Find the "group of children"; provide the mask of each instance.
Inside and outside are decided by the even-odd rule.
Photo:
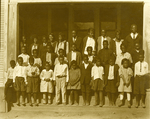
[[[56,102],[56,106],[60,104],[60,98],[62,98],[62,103],[66,106],[66,95],[68,90],[70,93],[70,105],[79,105],[79,90],[81,89],[83,100],[83,105],[90,105],[91,91],[92,90],[94,91],[95,99],[95,106],[98,105],[101,107],[104,105],[104,91],[106,92],[109,100],[109,104],[114,106],[116,99],[116,93],[119,92],[120,103],[118,106],[120,107],[124,105],[124,93],[127,95],[128,107],[131,108],[131,93],[136,94],[136,108],[138,108],[140,99],[141,96],[142,101],[142,105],[145,109],[146,83],[146,76],[148,72],[148,64],[144,60],[144,51],[139,48],[140,45],[138,41],[134,44],[136,49],[131,52],[128,52],[127,47],[127,42],[123,43],[117,33],[115,38],[119,41],[113,40],[111,41],[107,39],[100,37],[97,43],[99,42],[98,47],[99,51],[96,51],[96,40],[93,41],[93,29],[90,29],[88,35],[81,41],[83,39],[76,37],[76,31],[72,32],[73,39],[69,43],[61,39],[63,38],[61,32],[58,38],[59,42],[53,41],[53,34],[50,34],[49,39],[46,43],[46,37],[43,37],[43,43],[39,46],[36,39],[34,39],[33,47],[29,48],[31,52],[29,56],[26,52],[26,46],[25,42],[21,44],[21,53],[18,57],[17,64],[13,59],[10,63],[11,66],[8,70],[8,80],[5,87],[5,96],[7,93],[8,88],[11,84],[16,91],[17,97],[17,105],[20,106],[20,94],[22,94],[22,105],[26,106],[25,105],[25,93],[27,93],[30,106],[33,106],[33,103],[31,99],[31,95],[33,94],[35,107],[39,105],[37,99],[39,91],[43,94],[43,104],[52,104],[52,95],[55,89]],[[114,51],[111,45],[114,43],[116,50]],[[135,55],[134,51],[138,54]],[[131,56],[136,56],[136,58]],[[99,40],[102,39],[102,41]]]

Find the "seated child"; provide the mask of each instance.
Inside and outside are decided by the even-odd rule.
[[[120,104],[118,105],[119,107],[123,106],[124,93],[127,93],[128,107],[129,108],[131,108],[131,103],[130,105],[131,101],[130,103],[131,98],[131,94],[130,93],[132,92],[131,79],[132,75],[133,77],[133,72],[131,68],[129,67],[130,61],[127,59],[125,58],[123,59],[121,65],[122,63],[122,67],[119,68],[119,73],[120,79],[119,84],[118,91],[120,94]]]
[[[66,63],[67,65],[68,59],[67,61],[67,57],[64,56],[64,50],[63,49],[59,49],[59,55],[55,60],[54,65],[58,64],[59,62],[60,64],[59,60],[59,56],[63,56],[64,58],[64,63]]]
[[[29,64],[29,57],[31,57],[27,54],[26,53],[26,47],[22,47],[21,50],[21,54],[17,57],[22,57],[23,59],[23,66],[28,66]]]
[[[103,95],[104,81],[104,69],[101,65],[100,59],[96,59],[96,65],[92,67],[91,75],[92,79],[91,85],[91,89],[94,90],[95,98],[95,105],[94,106],[98,105],[98,102],[100,102],[100,105],[98,106],[102,107],[103,105]]]
[[[18,65],[14,68],[13,77],[14,89],[15,87],[17,98],[17,105],[20,106],[20,93],[22,93],[22,105],[25,106],[25,94],[27,81],[26,78],[26,67],[23,66],[23,58],[22,57],[18,57]]]
[[[118,69],[119,69],[118,65],[115,64],[115,58],[113,57],[112,56],[109,60],[109,65],[106,65],[105,68],[105,83],[106,87],[105,90],[107,93],[107,94],[109,101],[109,105],[110,105],[114,106],[115,104],[115,94],[117,91],[117,82],[119,77],[118,73]]]
[[[46,61],[45,68],[46,69],[43,69],[40,75],[41,82],[40,89],[40,90],[43,94],[43,104],[49,103],[47,104],[52,104],[52,94],[54,89],[53,88],[52,82],[53,78],[53,71],[54,70],[50,69],[50,64],[47,62]],[[47,94],[48,96],[48,101],[47,98]]]
[[[69,71],[69,79],[67,88],[70,92],[70,105],[73,105],[75,101],[76,106],[77,105],[79,104],[78,99],[79,101],[79,96],[80,82],[81,72],[79,68],[77,67],[77,63],[74,59],[72,62],[71,60],[71,66],[69,67],[71,67]]]
[[[38,106],[37,99],[37,94],[39,91],[39,76],[40,72],[38,67],[35,65],[34,64],[34,58],[29,58],[29,62],[30,64],[31,65],[27,66],[26,70],[27,74],[27,90],[29,102],[30,106],[32,106],[31,95],[33,92],[34,102],[35,106]]]
[[[72,61],[75,60],[76,61],[78,66],[80,66],[82,61],[81,60],[81,53],[77,51],[76,50],[76,44],[72,44],[71,50],[72,51],[68,53],[67,57],[69,65],[70,66]]]
[[[8,78],[6,84],[5,84],[4,94],[5,94],[5,98],[8,103],[11,103],[12,106],[13,106],[11,100],[8,99],[8,97],[7,97],[7,91],[8,91],[8,88],[12,86],[13,87],[13,72],[14,72],[14,69],[16,64],[14,60],[12,60],[10,61],[10,65],[12,67],[8,68],[8,72],[7,72],[7,75],[8,77],[7,77]],[[9,101],[8,100],[9,100]],[[10,101],[10,102],[9,101]]]
[[[138,108],[140,100],[140,95],[141,97],[142,102],[142,106],[143,108],[147,107],[145,105],[146,89],[147,88],[146,85],[148,83],[146,74],[147,75],[148,73],[148,63],[144,61],[144,51],[141,51],[139,54],[139,61],[135,64],[135,68],[134,71],[135,69],[134,76],[135,76],[134,83],[134,93],[136,96],[136,108]]]

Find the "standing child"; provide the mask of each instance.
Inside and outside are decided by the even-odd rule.
[[[15,84],[14,85],[15,91],[16,89],[17,99],[17,105],[20,106],[20,93],[22,93],[22,105],[25,106],[25,94],[27,81],[26,80],[26,67],[23,66],[23,58],[22,57],[18,57],[18,65],[14,68],[13,77],[13,81]]]
[[[22,57],[23,59],[23,66],[28,66],[29,64],[29,57],[30,57],[26,52],[26,47],[23,46],[21,49],[21,54],[17,57]]]
[[[83,60],[83,62],[81,66],[81,81],[80,79],[81,83],[81,88],[83,99],[83,106],[87,105],[88,107],[90,104],[90,96],[91,90],[90,86],[91,78],[91,70],[93,65],[88,60],[88,56],[86,55],[84,55]]]
[[[115,94],[117,90],[117,82],[119,77],[118,73],[118,69],[119,69],[118,65],[115,64],[115,58],[111,57],[109,60],[109,65],[106,65],[105,68],[105,84],[106,86],[105,90],[107,93],[107,94],[109,101],[109,105],[110,105],[114,106],[115,104]]]
[[[48,104],[51,104],[52,103],[52,99],[53,87],[52,83],[53,77],[53,71],[54,70],[50,69],[50,64],[47,62],[46,61],[45,68],[46,69],[43,69],[40,75],[41,83],[40,90],[43,94],[43,104],[46,104],[48,102]],[[48,101],[47,99],[47,94],[48,96]]]
[[[129,66],[130,62],[129,60],[125,58],[124,60],[123,58],[121,65],[122,63],[122,67],[119,68],[119,73],[120,79],[119,83],[118,92],[120,92],[120,102],[122,102],[118,105],[119,107],[123,106],[124,93],[128,93],[127,94],[128,108],[131,108],[131,103],[130,105],[131,101],[130,103],[131,98],[131,94],[130,93],[132,92],[131,81],[131,77],[133,76],[133,72],[131,68]]]
[[[29,63],[31,64],[27,67],[26,72],[27,70],[27,90],[29,102],[30,106],[32,106],[31,95],[33,92],[34,102],[35,106],[38,106],[37,99],[37,94],[39,91],[39,76],[40,72],[38,67],[35,65],[34,64],[34,58],[29,58]]]
[[[8,102],[7,92],[9,87],[13,86],[13,74],[15,66],[16,65],[14,60],[11,60],[10,62],[10,66],[12,67],[8,68],[8,70],[7,77],[8,75],[7,79],[8,78],[6,83],[5,86],[4,95],[5,93],[5,98]],[[10,103],[12,104],[11,101]]]
[[[67,83],[69,79],[68,66],[68,65],[64,63],[64,58],[63,56],[59,56],[59,59],[60,63],[55,65],[54,72],[54,84],[56,84],[56,104],[57,106],[60,102],[60,90],[62,94],[62,101],[63,105],[66,105],[66,89]]]
[[[77,105],[80,103],[78,102],[79,98],[79,92],[78,92],[80,88],[80,82],[81,72],[77,65],[77,63],[74,59],[72,62],[71,60],[71,67],[69,71],[69,79],[67,89],[70,90],[70,105],[74,105],[73,104],[75,101],[76,106]],[[74,102],[73,101],[74,99]]]
[[[35,65],[36,65],[40,70],[42,66],[42,62],[41,58],[38,57],[38,51],[39,50],[35,49],[33,51],[34,64]]]
[[[139,54],[139,60],[135,65],[135,69],[133,70],[135,70],[134,74],[135,72],[134,77],[135,75],[134,84],[134,93],[136,96],[136,108],[138,108],[140,99],[140,95],[141,96],[142,102],[142,106],[143,108],[147,107],[145,105],[146,89],[146,83],[147,83],[146,79],[146,75],[148,72],[148,63],[144,61],[144,51],[141,51]]]
[[[91,62],[92,64],[93,60],[93,55],[92,54],[93,50],[91,46],[88,46],[87,49],[88,56],[89,62]]]
[[[92,67],[91,75],[92,79],[92,89],[94,90],[95,98],[95,105],[94,106],[98,105],[98,102],[100,102],[100,105],[98,106],[102,107],[103,105],[103,95],[104,81],[104,69],[101,65],[100,59],[96,59],[96,65]],[[100,101],[97,100],[100,99]]]

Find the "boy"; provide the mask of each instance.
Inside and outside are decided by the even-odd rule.
[[[12,67],[8,68],[8,74],[7,72],[8,79],[5,85],[5,91],[4,89],[5,99],[8,101],[9,100],[7,96],[7,92],[9,87],[13,86],[13,74],[15,66],[16,65],[14,60],[11,60],[10,62],[10,66]]]
[[[41,69],[42,65],[41,57],[40,59],[38,56],[38,52],[37,54],[38,50],[36,49],[34,49],[33,52],[34,64],[35,65],[40,69]]]
[[[57,63],[54,69],[54,77],[53,81],[54,79],[54,84],[56,84],[56,104],[57,106],[60,102],[60,90],[62,93],[62,101],[63,105],[66,105],[66,89],[67,83],[69,79],[68,66],[68,65],[64,63],[64,58],[63,56],[59,56],[59,60],[60,62],[58,65]]]
[[[140,99],[140,95],[141,96],[142,102],[142,106],[143,108],[147,107],[145,105],[146,89],[146,83],[147,83],[146,79],[146,75],[148,72],[148,63],[144,61],[144,51],[142,51],[144,50],[140,51],[139,56],[139,61],[135,64],[135,68],[134,71],[135,69],[134,76],[135,76],[134,83],[134,93],[136,96],[136,108],[138,108]]]
[[[29,58],[29,61],[30,65],[28,66],[26,70],[27,74],[27,90],[29,102],[30,106],[32,106],[31,98],[31,94],[33,93],[34,101],[35,106],[38,106],[37,99],[37,94],[39,90],[39,76],[40,72],[38,67],[35,65],[34,64],[34,58]]]
[[[71,49],[72,51],[68,53],[67,57],[69,65],[70,66],[71,65],[71,61],[75,60],[77,62],[77,66],[80,66],[82,61],[81,60],[81,53],[77,51],[76,50],[76,44],[72,44]]]
[[[109,41],[105,40],[103,42],[103,49],[100,50],[98,56],[100,59],[102,64],[100,65],[104,66],[108,64],[109,62],[110,57],[114,56],[113,51],[112,50],[108,48],[108,42]]]
[[[100,102],[100,105],[98,106],[102,107],[103,105],[103,95],[104,81],[104,68],[101,66],[100,59],[97,59],[96,61],[96,65],[92,67],[91,75],[92,79],[92,89],[94,90],[95,98],[95,105],[93,106],[97,106],[98,104],[98,102]],[[98,100],[99,98],[99,101]]]
[[[20,93],[22,93],[22,97],[23,101],[22,99],[22,105],[25,106],[25,94],[27,81],[26,80],[26,67],[23,66],[23,58],[22,57],[18,57],[18,65],[14,68],[13,77],[14,88],[15,88],[17,96],[17,105],[20,106]]]
[[[88,56],[89,62],[91,62],[92,64],[93,60],[93,55],[92,54],[93,50],[91,46],[90,46],[88,47],[87,48]]]
[[[94,33],[94,29],[90,28],[88,31],[88,36],[86,36],[83,40],[83,44],[82,55],[87,54],[85,55],[89,54],[87,52],[87,47],[90,46],[91,46],[94,51],[96,50],[96,42],[94,38],[93,39]]]
[[[55,60],[54,65],[58,64],[59,62],[60,64],[59,60],[59,56],[63,56],[64,58],[64,63],[66,63],[67,65],[68,59],[67,61],[67,57],[64,56],[64,50],[63,49],[59,49],[59,55]]]
[[[27,54],[26,53],[26,47],[22,47],[21,50],[21,54],[17,57],[22,57],[23,59],[23,66],[28,66],[29,64],[29,57],[31,57]]]
[[[84,55],[83,59],[83,63],[81,65],[81,81],[80,79],[81,83],[81,88],[83,99],[83,106],[87,105],[88,107],[90,104],[90,96],[91,88],[90,90],[91,75],[91,70],[93,65],[88,61],[88,56],[86,55]]]

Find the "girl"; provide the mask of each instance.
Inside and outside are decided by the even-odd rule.
[[[71,69],[69,71],[69,78],[68,85],[67,89],[70,90],[70,105],[73,105],[73,100],[75,100],[75,104],[78,105],[79,104],[78,99],[79,99],[79,95],[78,92],[79,94],[78,90],[80,89],[80,82],[81,72],[79,68],[77,67],[77,63],[74,59],[72,62],[71,60]],[[75,99],[72,98],[75,97]]]
[[[116,88],[117,84],[116,86],[119,77],[118,73],[118,69],[119,69],[118,65],[115,64],[115,58],[111,57],[109,60],[109,65],[106,65],[105,68],[105,82],[106,86],[105,90],[107,93],[107,94],[109,101],[109,105],[110,105],[114,106],[115,104],[115,94],[117,90],[117,86]]]
[[[32,106],[31,97],[32,92],[33,94],[35,106],[38,106],[37,99],[37,94],[39,90],[39,76],[40,72],[38,67],[35,65],[34,64],[34,58],[29,58],[29,61],[30,65],[28,66],[26,70],[27,72],[27,90],[29,102],[30,106]]]
[[[45,68],[46,69],[43,69],[40,75],[41,83],[40,90],[43,94],[43,104],[46,104],[48,102],[48,104],[51,104],[52,103],[52,99],[53,87],[52,83],[53,77],[53,70],[50,69],[50,64],[47,62],[46,61]],[[47,99],[47,94],[48,96],[48,101]]]
[[[36,37],[34,37],[33,40],[33,44],[31,44],[30,49],[30,53],[28,54],[33,55],[33,50],[36,49],[38,50],[39,48],[39,44],[36,42],[38,41]]]
[[[94,90],[95,98],[95,105],[93,106],[97,106],[99,101],[100,103],[100,105],[98,106],[102,107],[103,105],[103,95],[104,81],[104,69],[101,65],[100,59],[96,59],[96,65],[92,67],[91,75],[92,79],[91,85],[93,86],[90,88]],[[100,101],[97,100],[100,99]]]
[[[120,79],[119,83],[118,92],[120,92],[120,102],[122,102],[118,105],[119,107],[123,106],[123,102],[124,92],[127,93],[128,107],[129,108],[131,108],[130,99],[131,101],[131,95],[130,93],[132,92],[131,81],[131,77],[133,76],[133,72],[131,68],[129,66],[130,63],[128,59],[124,58],[126,59],[123,59],[121,64],[123,65],[119,68],[119,73]]]

